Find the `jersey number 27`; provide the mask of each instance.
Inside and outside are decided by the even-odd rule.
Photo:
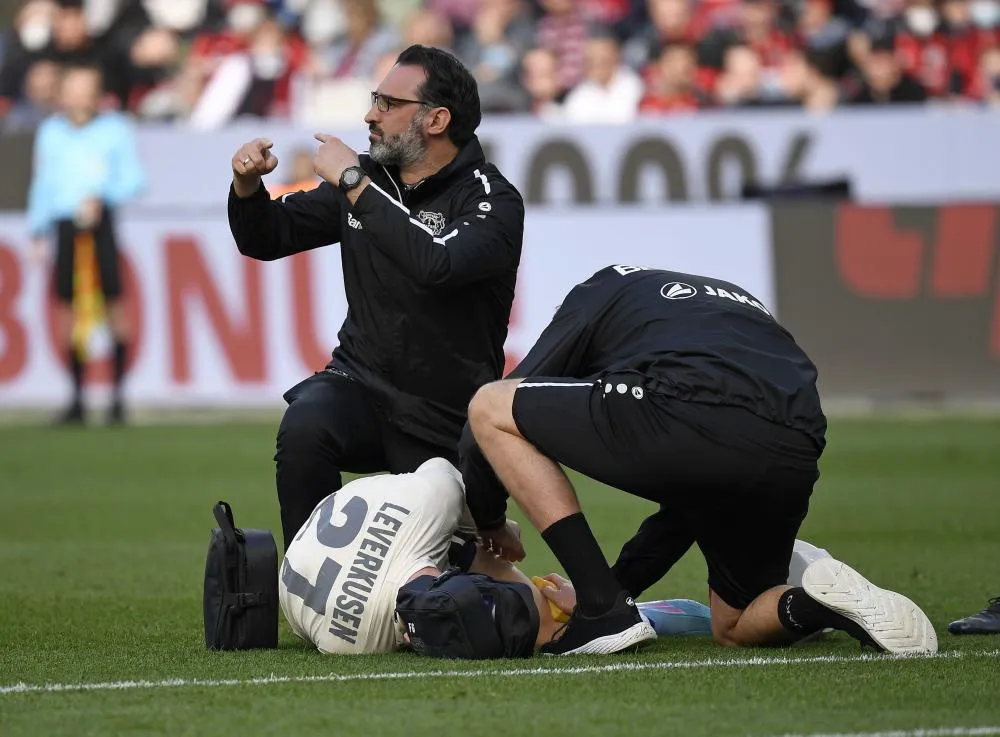
[[[300,538],[310,528],[315,518],[317,539],[325,548],[340,549],[352,544],[364,526],[369,506],[363,497],[355,496],[346,502],[341,510],[345,518],[342,525],[331,524],[336,495],[331,493],[316,509],[295,540]],[[331,592],[342,569],[341,565],[329,557],[322,563],[314,585],[291,567],[286,556],[283,562],[281,578],[289,593],[302,599],[305,605],[320,615],[324,615]]]

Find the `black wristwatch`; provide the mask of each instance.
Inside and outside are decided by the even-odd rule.
[[[339,185],[340,189],[345,193],[349,192],[359,186],[366,174],[366,172],[359,166],[352,166],[343,170],[340,178]]]

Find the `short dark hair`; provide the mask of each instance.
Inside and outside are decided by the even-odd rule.
[[[451,121],[447,131],[450,140],[457,146],[462,147],[471,140],[482,119],[481,105],[477,82],[469,70],[452,54],[441,49],[420,45],[412,45],[400,53],[396,61],[398,65],[422,67],[427,77],[417,95],[430,106],[447,108],[451,114]]]

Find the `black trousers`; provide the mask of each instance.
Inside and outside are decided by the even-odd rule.
[[[300,382],[283,396],[288,405],[279,427],[275,456],[277,489],[285,550],[321,500],[342,486],[342,471],[363,474],[385,471],[392,473],[412,472],[429,458],[441,456],[457,464],[457,445],[446,447],[434,444],[403,432],[390,423],[363,383],[335,370],[327,370]]]
[[[742,610],[764,591],[786,581],[792,549],[818,477],[819,447],[804,433],[766,420],[740,407],[694,403],[651,391],[645,375],[631,371],[604,375],[600,382],[554,377],[527,377],[518,387],[513,400],[513,418],[521,434],[544,455],[606,485],[661,504],[661,510],[646,520],[636,537],[626,544],[614,568],[618,581],[632,593],[644,591],[668,570],[696,542],[708,564],[708,584],[728,605]]]
[[[115,225],[114,211],[106,207],[103,212],[100,220],[92,231],[96,259],[101,291],[106,300],[111,301],[118,299],[122,293],[122,281]],[[73,299],[76,246],[76,240],[82,232],[72,220],[57,221],[56,230],[56,257],[54,263],[54,289],[57,299],[64,303],[71,303]]]

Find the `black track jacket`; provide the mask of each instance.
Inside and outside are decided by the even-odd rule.
[[[478,387],[502,376],[504,349],[522,244],[525,208],[520,194],[485,157],[478,139],[474,137],[448,166],[411,188],[402,185],[396,168],[380,166],[363,153],[359,161],[372,180],[353,208],[341,190],[324,181],[313,191],[293,193],[272,201],[263,185],[253,196],[240,200],[230,187],[228,210],[231,231],[241,254],[266,262],[333,243],[340,243],[348,311],[328,367],[339,367],[366,385],[391,422],[404,431],[440,445],[455,446],[466,418],[468,402]]]

